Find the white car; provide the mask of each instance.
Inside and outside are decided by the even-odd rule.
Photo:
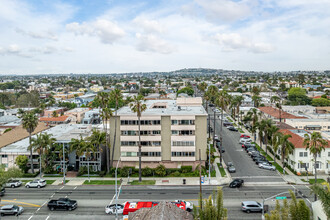
[[[21,186],[22,184],[23,183],[19,180],[9,180],[6,184],[5,182],[5,187],[15,188]]]
[[[267,163],[259,163],[258,167],[259,165],[259,169],[260,168],[266,169],[274,171],[276,170],[276,167],[271,164]]]
[[[216,135],[214,135],[214,140],[219,140],[219,137]]]
[[[108,214],[116,214],[116,204],[112,204],[105,207],[105,213]],[[120,204],[117,204],[117,213],[119,214],[123,214],[124,205]]]
[[[241,138],[239,142],[241,144],[251,144],[252,143],[252,139],[250,138]]]
[[[40,188],[46,186],[46,181],[42,179],[36,179],[32,181],[26,183],[25,186],[27,188],[33,187]]]
[[[190,212],[191,211],[193,210],[193,204],[189,202],[182,200],[175,200],[175,202],[184,202],[186,207],[186,211]]]
[[[217,113],[220,113],[220,110],[217,108],[216,107],[213,111]]]

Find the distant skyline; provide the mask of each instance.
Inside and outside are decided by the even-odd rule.
[[[135,0],[24,0],[0,0],[0,74],[43,74],[66,73],[108,73],[170,71],[186,68],[206,68],[254,71],[330,70],[330,0],[190,0],[139,1]]]

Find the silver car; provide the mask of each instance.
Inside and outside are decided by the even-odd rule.
[[[29,182],[25,184],[25,187],[28,188],[33,187],[40,188],[46,186],[46,181],[42,179],[36,179],[34,180]]]
[[[276,170],[276,167],[271,164],[267,163],[259,163],[258,167],[259,165],[259,168],[261,168],[274,171]]]
[[[5,187],[15,188],[21,186],[22,184],[23,183],[19,180],[9,180],[5,185]]]
[[[16,215],[16,216],[21,214],[24,210],[24,208],[20,206],[12,205],[6,205],[2,206],[0,210],[1,216],[8,215]]]
[[[258,202],[254,201],[244,201],[244,203],[243,201],[241,205],[242,207],[242,211],[249,213],[252,212],[261,212],[263,210],[263,206]]]

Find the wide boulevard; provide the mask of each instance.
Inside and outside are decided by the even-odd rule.
[[[26,219],[30,220],[41,219],[45,220],[54,219],[115,219],[115,216],[110,216],[105,214],[105,206],[111,202],[116,203],[113,199],[115,193],[114,186],[55,186],[49,185],[41,189],[29,189],[22,187],[14,189],[10,188],[6,190],[6,194],[2,199],[1,204],[15,204],[23,206],[25,210],[21,216],[17,217],[6,216],[2,219]],[[119,198],[118,203],[123,203],[126,201],[172,201],[176,199],[181,199],[192,202],[196,205],[198,205],[199,186],[123,186]],[[229,219],[261,219],[261,213],[252,213],[248,214],[241,211],[241,201],[254,200],[262,203],[262,198],[267,198],[276,194],[290,190],[294,187],[289,185],[273,186],[255,186],[244,186],[238,189],[234,189],[223,186],[224,198],[224,205],[228,210]],[[67,197],[78,201],[78,208],[73,211],[50,211],[47,207],[47,202],[51,199],[63,198],[61,197]],[[212,193],[216,186],[203,186],[203,198],[208,198]],[[311,202],[312,197],[308,188],[304,186],[295,186],[301,193],[305,194]],[[269,200],[265,203],[273,207],[276,200]]]

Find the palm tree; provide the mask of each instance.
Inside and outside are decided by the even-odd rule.
[[[271,119],[268,119],[264,120],[264,139],[266,147],[266,155],[268,150],[267,147],[268,143],[271,135],[270,135],[272,124],[273,123]]]
[[[316,168],[317,160],[317,155],[320,154],[321,154],[321,152],[325,150],[325,146],[328,146],[329,143],[322,137],[321,133],[317,132],[313,132],[312,134],[306,134],[305,133],[304,138],[305,136],[303,144],[306,148],[307,151],[307,148],[312,155],[313,153],[314,163],[314,170],[315,180],[314,184],[318,183],[317,182],[317,166]],[[315,201],[317,200],[317,196],[315,193]]]
[[[139,138],[139,174],[139,182],[143,181],[142,180],[141,173],[141,142],[140,125],[140,120],[142,112],[144,112],[147,108],[146,104],[142,103],[144,102],[144,97],[141,95],[136,95],[138,96],[134,96],[133,101],[130,105],[131,110],[136,113],[137,113],[138,121],[138,126],[139,134],[138,132]]]
[[[238,116],[238,125],[239,123],[239,119],[240,119],[239,115],[240,111],[240,106],[241,106],[244,99],[244,97],[242,96],[235,96],[236,104],[236,112]]]
[[[203,82],[199,83],[198,87],[200,91],[204,93],[207,87],[207,83]]]
[[[229,103],[231,97],[230,97],[225,89],[223,89],[223,90],[219,92],[216,100],[216,104],[221,108],[221,122],[220,129],[222,133],[223,117],[224,111],[227,107]]]
[[[274,162],[276,161],[276,154],[278,150],[279,146],[279,141],[281,137],[281,135],[283,135],[280,131],[279,133],[279,128],[277,126],[273,125],[269,128],[269,138],[270,136],[269,142],[272,147],[273,150]]]
[[[117,110],[118,110],[119,106],[119,101],[122,100],[123,96],[122,95],[121,90],[117,89],[113,89],[115,90],[111,91],[110,96],[114,101],[115,99],[115,116],[117,116]],[[110,167],[114,166],[113,165],[114,154],[116,142],[117,125],[117,117],[116,118],[115,123],[114,138],[112,148],[112,155]]]
[[[26,129],[29,134],[29,146],[31,146],[31,136],[34,131],[36,128],[38,124],[38,117],[32,112],[24,112],[21,117],[22,121],[23,128]],[[33,158],[32,147],[28,147],[30,148],[30,156],[31,168],[31,172],[34,173]]]
[[[247,117],[251,118],[252,124],[252,133],[254,137],[254,141],[256,141],[256,130],[258,121],[261,116],[261,113],[257,110],[259,109],[254,108],[252,109],[247,113]]]
[[[290,140],[288,139],[293,137],[289,134],[285,135],[283,135],[279,141],[279,143],[281,151],[281,161],[283,165],[283,171],[285,174],[285,167],[284,160],[288,155],[293,153],[295,147],[293,143],[289,141]]]
[[[48,152],[52,147],[56,139],[51,137],[52,135],[53,134],[41,133],[36,135],[36,138],[32,138],[31,140],[31,144],[29,147],[29,148],[33,148],[33,151],[38,153],[40,158],[40,166],[39,170],[40,174],[40,179],[42,176],[42,157],[46,155],[43,155],[48,153]]]
[[[93,129],[91,136],[90,136],[86,139],[91,142],[90,143],[94,145],[99,151],[101,151],[101,147],[99,146],[107,144],[106,143],[106,133],[104,132],[98,131],[100,130]],[[100,158],[102,158],[101,156]]]
[[[254,95],[253,97],[252,95],[252,100],[254,103],[254,107],[258,108],[260,104],[261,100],[261,97],[260,97],[256,95]]]
[[[262,149],[262,145],[264,140],[264,130],[266,129],[266,125],[265,120],[260,120],[262,121],[258,122],[256,126],[258,130],[258,134],[259,138],[260,146]]]

